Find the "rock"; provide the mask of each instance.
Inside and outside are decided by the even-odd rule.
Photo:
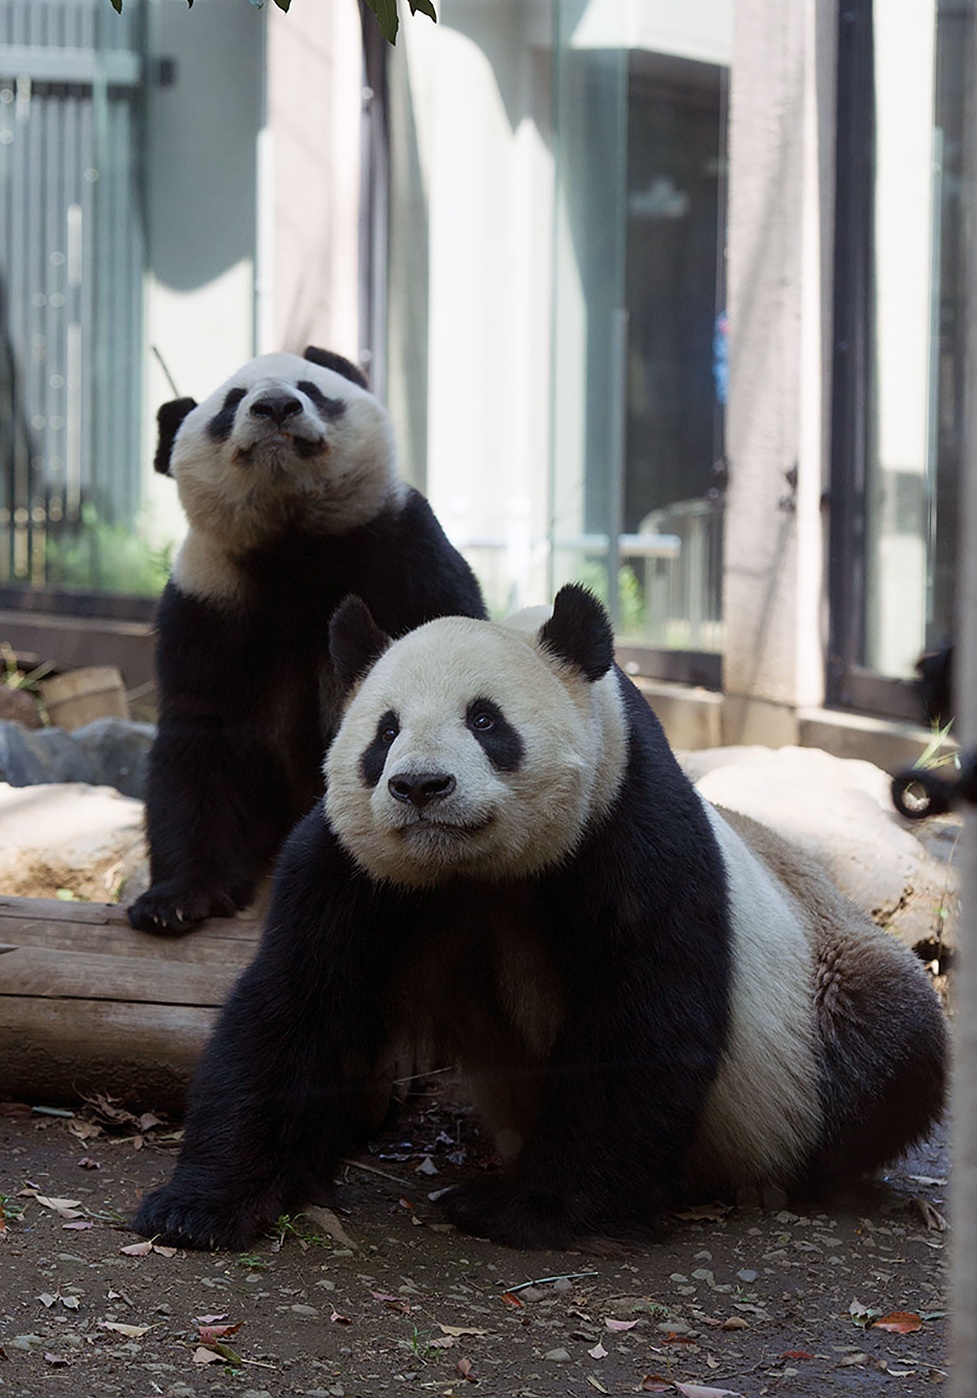
[[[79,783],[16,787],[0,782],[0,891],[11,896],[54,898],[67,892],[87,901],[129,901],[148,886],[148,863],[143,824],[143,804],[112,789]]]
[[[43,725],[38,707],[32,695],[27,690],[14,688],[0,683],[0,720],[16,722],[29,729],[38,729]]]
[[[77,782],[98,786],[110,786],[128,796],[140,798],[144,795],[148,757],[155,734],[154,726],[113,718],[100,718],[70,733],[60,728],[41,728],[31,732],[18,723],[0,721],[0,780],[16,788],[52,783]]]
[[[819,749],[788,747],[777,749],[745,746],[686,753],[679,760],[704,797],[716,805],[753,817],[792,841],[825,866],[840,888],[875,920],[913,947],[948,935],[958,901],[958,878],[952,862],[959,817],[942,817],[916,828],[897,814],[891,803],[889,775],[867,761],[837,758]]]

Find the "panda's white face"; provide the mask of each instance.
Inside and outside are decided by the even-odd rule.
[[[252,360],[185,417],[174,438],[170,464],[190,526],[231,554],[247,551],[295,521],[310,532],[341,535],[373,519],[397,490],[392,429],[386,411],[369,392],[340,373],[295,355],[277,352]]]
[[[492,880],[525,878],[559,862],[574,850],[588,824],[611,806],[626,763],[627,736],[621,696],[613,672],[594,682],[549,655],[535,634],[484,621],[447,617],[427,624],[393,644],[374,665],[352,700],[326,759],[326,811],[334,830],[354,859],[374,877],[407,886],[429,886],[454,877]]]

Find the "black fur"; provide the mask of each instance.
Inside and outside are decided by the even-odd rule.
[[[243,560],[256,599],[245,612],[223,609],[191,597],[169,582],[158,611],[157,673],[160,702],[158,735],[150,759],[147,802],[152,887],[128,909],[132,926],[165,935],[184,932],[208,916],[229,915],[249,903],[288,831],[322,793],[321,763],[338,718],[340,690],[327,655],[331,613],[354,590],[367,602],[380,627],[394,637],[446,612],[484,617],[484,605],[473,573],[447,540],[425,498],[411,490],[402,508],[391,507],[368,524],[344,536],[323,538],[292,532]]]
[[[352,382],[365,389],[369,387],[367,380],[361,370],[350,361],[337,353],[310,345],[303,352],[303,357],[310,362],[338,373]]]
[[[486,1038],[508,1033],[499,1017],[493,950],[507,935],[507,908],[517,911],[516,926],[532,923],[558,979],[565,1005],[556,1042],[542,1068],[537,1122],[514,1167],[503,1176],[455,1189],[443,1200],[449,1218],[465,1230],[520,1247],[567,1247],[584,1235],[631,1233],[673,1202],[685,1158],[726,1041],[729,1017],[730,937],[721,860],[704,810],[678,767],[650,708],[621,674],[631,734],[629,761],[614,813],[587,833],[573,858],[556,872],[509,885],[455,882],[445,890],[408,892],[371,881],[342,849],[319,807],[291,835],[279,863],[271,912],[258,955],[235,989],[195,1076],[182,1152],[172,1181],[145,1199],[134,1222],[138,1232],[184,1246],[240,1248],[265,1224],[328,1190],[337,1160],[351,1147],[364,1124],[373,1076],[408,1012],[431,1017],[462,1060]],[[404,993],[421,965],[420,995]]]
[[[165,475],[169,473],[173,445],[178,430],[185,418],[197,405],[196,399],[185,397],[162,404],[157,413],[158,438],[154,461],[154,471]]]
[[[392,638],[377,626],[371,613],[359,596],[351,594],[336,608],[330,621],[329,649],[335,672],[344,690],[350,690],[357,679],[361,678],[389,645]]]
[[[556,596],[552,614],[541,629],[541,640],[550,653],[580,671],[591,681],[597,680],[609,670],[614,660],[613,632],[603,606],[594,594],[580,585],[570,584],[560,589]]]

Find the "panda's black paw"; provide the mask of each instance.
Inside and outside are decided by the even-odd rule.
[[[132,1221],[133,1230],[144,1237],[172,1246],[204,1250],[240,1250],[250,1244],[263,1227],[273,1222],[281,1211],[274,1201],[227,1200],[221,1203],[194,1199],[171,1183],[155,1190],[143,1199]]]
[[[228,917],[247,904],[247,895],[244,891],[216,892],[212,890],[188,888],[173,879],[154,884],[128,908],[127,915],[131,926],[135,929],[163,936],[179,936],[191,930],[208,917]]]
[[[440,1203],[449,1220],[462,1231],[508,1246],[524,1249],[567,1249],[579,1240],[582,1230],[571,1217],[562,1199],[543,1190],[521,1187],[516,1183],[500,1179],[457,1186],[442,1197]]]

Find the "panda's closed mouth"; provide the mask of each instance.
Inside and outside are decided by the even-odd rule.
[[[399,827],[398,832],[401,836],[408,837],[414,834],[431,834],[466,837],[482,833],[493,821],[494,817],[489,815],[479,821],[467,822],[452,822],[433,818],[422,813],[418,814],[410,823]]]

